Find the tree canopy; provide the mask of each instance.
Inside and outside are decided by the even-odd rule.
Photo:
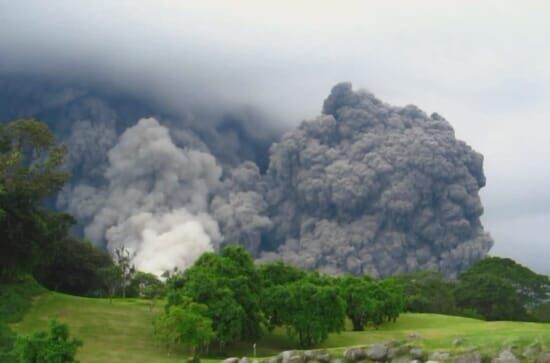
[[[41,206],[41,202],[48,196],[60,189],[68,178],[68,174],[61,169],[65,154],[65,148],[55,142],[53,135],[46,125],[34,119],[20,119],[0,126],[0,230],[4,231],[0,244],[0,279],[10,279],[22,272],[31,272],[40,254],[53,240],[64,237],[67,232],[67,221],[71,219],[65,215],[48,211]]]

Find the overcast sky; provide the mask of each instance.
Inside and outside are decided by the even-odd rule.
[[[416,104],[428,113],[438,112],[451,122],[458,136],[484,155],[487,186],[481,193],[485,208],[484,224],[496,241],[492,254],[512,257],[542,272],[550,273],[550,24],[550,1],[474,1],[390,1],[345,0],[337,1],[225,1],[139,0],[98,1],[22,1],[0,0],[0,72],[21,72],[107,82],[119,87],[145,94],[172,110],[191,106],[206,108],[213,103],[230,107],[249,105],[261,109],[286,128],[319,114],[322,102],[335,82],[350,81],[357,88],[366,88],[385,101],[397,105]]]

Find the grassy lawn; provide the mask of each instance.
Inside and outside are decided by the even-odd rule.
[[[85,341],[78,357],[82,363],[108,362],[113,363],[133,362],[150,363],[162,363],[183,362],[185,355],[182,351],[169,354],[156,344],[153,337],[152,320],[161,308],[161,303],[151,310],[147,302],[137,299],[115,300],[82,298],[49,292],[35,298],[33,305],[22,321],[11,326],[19,334],[26,334],[38,329],[44,329],[52,317],[68,324],[72,335]],[[377,330],[369,329],[363,332],[354,332],[348,331],[332,335],[321,347],[339,350],[346,346],[361,345],[377,342],[384,342],[394,339],[405,339],[410,332],[418,334],[423,338],[413,343],[429,350],[441,349],[448,350],[476,347],[485,352],[493,352],[512,345],[523,347],[537,341],[550,350],[550,324],[519,323],[509,322],[487,322],[464,318],[427,314],[403,314],[396,323],[386,325]],[[259,356],[271,355],[294,347],[294,342],[286,337],[284,330],[277,330],[257,343]],[[231,355],[251,355],[252,351],[251,344],[242,343],[228,348],[226,354]],[[465,338],[464,344],[454,349],[451,342],[457,337]]]

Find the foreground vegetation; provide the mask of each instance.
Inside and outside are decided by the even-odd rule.
[[[55,317],[68,324],[71,332],[85,342],[76,357],[83,363],[107,362],[118,363],[128,362],[161,363],[181,362],[184,354],[180,349],[169,353],[155,341],[151,327],[152,320],[163,307],[159,304],[150,310],[148,301],[137,299],[114,299],[111,304],[108,299],[99,299],[76,297],[53,292],[48,292],[37,297],[32,307],[22,321],[11,327],[19,334],[27,334],[39,329],[46,329],[50,318]],[[413,333],[423,337],[413,343],[428,349],[440,349],[451,351],[477,347],[484,352],[491,353],[499,351],[501,347],[513,346],[525,347],[533,342],[541,342],[548,350],[550,346],[550,324],[515,322],[489,322],[466,318],[429,314],[416,314],[408,313],[400,316],[395,323],[386,324],[377,329],[369,327],[364,331],[351,331],[352,325],[348,322],[347,330],[337,334],[331,334],[325,342],[316,346],[338,351],[343,347],[389,341],[393,339],[405,339]],[[295,348],[296,342],[288,337],[283,329],[276,329],[257,342],[257,356],[272,356],[283,350]],[[227,347],[225,354],[240,356],[246,355],[251,356],[253,352],[251,344],[238,343]],[[458,346],[453,346],[453,340],[458,337],[465,338],[464,343]],[[218,356],[208,356],[206,360],[221,358]]]

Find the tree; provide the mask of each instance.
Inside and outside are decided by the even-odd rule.
[[[397,279],[405,293],[405,310],[411,312],[427,313],[450,314],[456,313],[457,309],[453,292],[454,286],[454,282],[446,281],[441,273],[433,270],[428,270],[410,273],[398,276]]]
[[[455,297],[458,307],[462,309],[473,310],[489,320],[536,320],[537,311],[550,301],[550,280],[548,276],[538,274],[510,259],[495,257],[488,257],[478,262],[460,276],[455,291]]]
[[[50,322],[48,331],[39,331],[27,337],[19,337],[17,341],[15,350],[19,358],[19,363],[71,363],[76,362],[75,357],[77,350],[83,343],[77,339],[69,339],[69,331],[67,325],[58,323],[54,320]]]
[[[372,295],[372,281],[367,280],[355,277],[348,276],[341,280],[341,293],[346,303],[346,314],[353,324],[353,331],[363,331],[368,321],[373,318],[377,312],[375,311],[378,307],[378,303]]]
[[[40,283],[49,289],[71,294],[85,296],[97,295],[103,287],[102,275],[99,274],[101,269],[113,266],[113,263],[108,253],[94,246],[89,242],[70,237],[57,240],[53,242],[48,255],[34,270],[34,276]]]
[[[102,282],[103,286],[106,290],[111,302],[113,297],[116,293],[117,288],[121,286],[122,282],[122,270],[119,265],[112,265],[112,266],[101,268],[98,272]]]
[[[488,320],[525,320],[527,317],[527,312],[513,285],[509,282],[499,277],[489,274],[477,274],[461,280],[457,286],[455,292],[455,297],[457,302],[457,306],[462,309],[470,309],[474,310]]]
[[[151,301],[150,308],[151,310],[154,305],[156,299],[164,295],[165,287],[162,281],[157,278],[154,274],[137,271],[134,276],[128,288],[128,295],[134,297],[140,297]]]
[[[508,282],[515,290],[519,298],[526,307],[532,307],[550,300],[550,278],[545,275],[540,275],[508,258],[492,257],[488,257],[473,265],[470,269],[460,276],[460,280],[466,280],[473,276],[484,274],[489,274],[504,280]]]
[[[130,283],[135,272],[135,266],[131,263],[132,257],[129,250],[123,246],[116,249],[115,252],[115,260],[116,264],[120,267],[120,280],[122,293],[122,297],[125,298],[126,296],[126,288]]]
[[[383,292],[382,298],[383,312],[386,321],[391,322],[395,322],[404,308],[404,302],[405,300],[402,288],[398,282],[394,277],[388,277],[378,282]]]
[[[328,286],[318,286],[304,280],[300,280],[290,284],[285,287],[280,286],[273,290],[272,298],[276,301],[283,302],[282,309],[278,311],[280,322],[285,325],[290,336],[297,337],[301,347],[309,347],[320,343],[327,339],[329,333],[341,331],[344,327],[345,315],[345,302],[342,300],[336,287]]]
[[[0,244],[0,279],[11,279],[21,272],[29,272],[34,266],[40,254],[47,246],[51,237],[48,233],[48,221],[55,213],[45,211],[40,205],[44,198],[58,191],[68,179],[68,174],[60,169],[64,160],[65,151],[64,147],[56,144],[52,133],[45,124],[33,119],[20,119],[5,125],[0,125],[0,230],[4,231]]]
[[[170,280],[168,284],[168,304],[177,304],[180,295],[190,297],[193,301],[208,306],[208,315],[212,320],[217,342],[222,346],[228,343],[241,340],[255,340],[260,337],[262,320],[260,305],[261,280],[251,257],[243,247],[227,245],[219,254],[211,253],[205,253],[194,264],[181,275]]]
[[[155,321],[155,333],[158,339],[169,348],[175,345],[180,345],[192,350],[194,356],[198,356],[200,349],[208,345],[215,335],[212,329],[212,322],[206,315],[208,307],[205,305],[195,303],[190,299],[185,297],[179,305],[173,305],[167,308]]]

